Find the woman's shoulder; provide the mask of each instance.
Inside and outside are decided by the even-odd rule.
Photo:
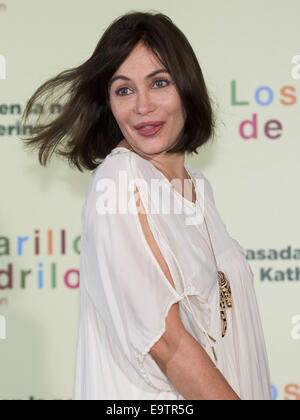
[[[127,170],[129,156],[131,152],[127,149],[123,148],[116,148],[111,151],[97,167],[93,173],[93,177],[97,179],[101,178],[106,177],[113,179],[118,176],[119,172],[122,170]]]
[[[128,153],[118,153],[114,152],[114,148],[94,170],[91,175],[86,191],[86,200],[89,200],[96,195],[98,195],[98,191],[108,189],[114,184],[115,189],[119,185],[120,177],[122,177],[122,170],[127,172],[128,164]]]

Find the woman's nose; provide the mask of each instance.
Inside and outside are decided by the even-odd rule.
[[[154,108],[154,103],[149,92],[141,92],[143,93],[139,93],[136,98],[136,105],[135,103],[136,112],[142,114],[147,113],[153,110]]]

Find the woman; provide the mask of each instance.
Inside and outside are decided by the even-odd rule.
[[[168,17],[159,13],[131,12],[119,18],[106,30],[89,60],[77,68],[66,71],[44,84],[29,101],[25,111],[25,119],[37,98],[53,88],[70,83],[70,96],[61,115],[49,125],[36,127],[37,135],[28,141],[28,145],[39,148],[39,161],[45,165],[53,151],[68,158],[70,164],[93,171],[82,212],[82,241],[80,261],[80,321],[78,337],[74,400],[99,399],[251,399],[271,400],[271,388],[265,344],[253,284],[253,274],[245,256],[245,250],[229,234],[216,208],[212,188],[207,178],[199,171],[184,163],[185,152],[194,153],[213,136],[215,125],[211,104],[198,61],[187,39]],[[173,202],[173,211],[162,212],[160,205],[165,204],[167,195]],[[153,180],[158,180],[163,199],[153,187]]]

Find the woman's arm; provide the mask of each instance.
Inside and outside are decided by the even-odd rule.
[[[164,334],[155,344],[149,352],[158,365],[181,395],[188,400],[241,400],[233,390],[202,347],[185,329],[178,314],[178,303],[174,303],[171,308],[166,319],[166,330]]]

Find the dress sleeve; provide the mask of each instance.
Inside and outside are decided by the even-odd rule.
[[[112,183],[109,198],[106,202],[106,213],[103,206],[105,201],[98,191],[100,188],[96,182],[90,195],[87,211],[88,222],[86,235],[89,239],[89,254],[93,256],[94,269],[85,280],[87,290],[96,310],[104,322],[115,343],[130,362],[139,375],[152,384],[159,384],[160,389],[170,390],[170,386],[162,372],[156,371],[162,380],[151,379],[151,372],[146,373],[143,365],[145,357],[151,348],[159,339],[165,331],[165,320],[171,306],[182,299],[166,277],[160,265],[154,255],[145,237],[136,209],[134,192],[130,190],[130,208],[124,214],[118,211],[114,212],[108,210],[108,204],[112,204],[116,210],[121,201],[118,188],[116,183]],[[111,200],[112,195],[116,198]]]

